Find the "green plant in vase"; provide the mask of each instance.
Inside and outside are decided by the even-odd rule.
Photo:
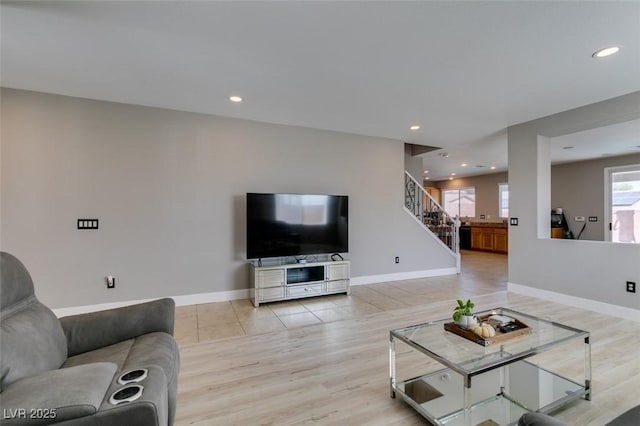
[[[470,328],[470,326],[477,323],[477,319],[475,318],[473,313],[474,303],[469,299],[465,302],[459,299],[457,301],[457,305],[454,309],[453,314],[453,320],[460,326],[464,328]]]

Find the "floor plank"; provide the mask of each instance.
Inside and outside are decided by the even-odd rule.
[[[176,425],[297,425],[306,424],[341,425],[423,425],[428,423],[401,401],[389,397],[388,339],[390,329],[448,317],[451,313],[455,299],[471,297],[479,310],[500,306],[509,307],[590,331],[592,336],[593,401],[581,400],[557,412],[555,416],[576,425],[601,425],[639,402],[636,394],[640,381],[640,363],[637,357],[640,341],[636,323],[507,292],[506,256],[468,251],[460,275],[354,287],[352,295],[265,305],[258,314],[244,301],[234,301],[230,305],[244,334],[214,339],[214,333],[203,333],[198,342],[193,342],[194,309],[181,308],[176,320],[185,336],[180,345],[182,363],[179,379]],[[583,352],[557,351],[543,359],[563,374],[580,374],[580,364],[584,359]],[[232,319],[226,306],[195,308],[198,319],[201,311],[205,320]],[[243,321],[260,320],[266,317],[272,325],[249,327]],[[306,319],[288,321],[284,318],[302,314]]]

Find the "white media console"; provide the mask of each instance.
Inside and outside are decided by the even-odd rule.
[[[258,307],[260,303],[285,300],[340,293],[350,294],[350,261],[328,261],[326,262],[302,263],[268,266],[257,266],[250,263],[250,287],[254,306]]]

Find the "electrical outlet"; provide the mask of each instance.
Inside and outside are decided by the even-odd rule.
[[[399,258],[397,255],[395,258],[395,263],[398,264],[399,262]]]
[[[626,284],[626,291],[628,292],[635,293],[636,291],[636,283],[631,281],[627,281]]]
[[[107,283],[107,287],[108,289],[112,289],[115,288],[115,277],[113,276],[107,276],[106,279]]]
[[[588,218],[589,222],[596,222],[598,221],[598,217],[596,216],[589,216]]]
[[[510,225],[513,226],[518,226],[518,218],[512,217],[514,218],[510,218]]]

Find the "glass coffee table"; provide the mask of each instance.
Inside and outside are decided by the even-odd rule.
[[[390,331],[389,349],[391,398],[398,396],[435,425],[474,425],[490,426],[515,424],[522,414],[532,411],[547,413],[581,397],[590,400],[591,363],[590,336],[588,332],[505,308],[496,309],[475,313],[479,316],[495,313],[517,319],[529,327],[530,332],[486,347],[444,329],[444,324],[453,320],[444,319]],[[571,375],[580,374],[580,379],[564,377],[540,365],[545,364],[557,367],[559,363],[570,364]],[[399,378],[400,371],[407,378]],[[575,362],[576,355],[581,362]],[[576,344],[580,350],[576,354]]]

